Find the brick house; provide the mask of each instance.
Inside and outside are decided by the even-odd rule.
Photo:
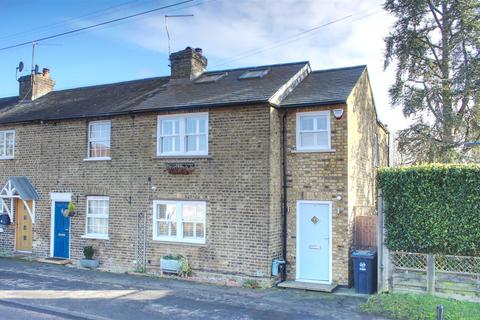
[[[68,258],[75,261],[83,257],[83,246],[92,245],[103,268],[117,271],[134,270],[143,266],[150,272],[159,272],[159,258],[166,254],[181,254],[189,260],[198,279],[234,284],[250,278],[271,283],[279,277],[271,277],[273,259],[287,259],[286,278],[329,284],[348,285],[353,223],[355,214],[374,214],[376,168],[388,162],[388,133],[377,119],[366,66],[312,71],[308,62],[303,62],[206,72],[207,60],[200,49],[187,48],[171,55],[171,76],[56,91],[48,70],[19,78],[19,96],[0,98],[0,189],[0,211],[11,220],[11,225],[3,225],[0,234],[0,244],[3,251],[28,253],[40,257]],[[75,205],[75,217],[63,216],[70,202]]]

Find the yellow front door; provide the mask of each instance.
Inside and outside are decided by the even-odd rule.
[[[26,207],[21,199],[16,199],[15,212],[15,219],[16,241],[16,250],[21,251],[32,251],[32,222],[29,214]]]

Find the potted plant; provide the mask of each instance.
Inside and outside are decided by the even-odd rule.
[[[94,259],[93,258],[95,251],[93,247],[91,246],[84,246],[83,251],[85,258],[80,260],[80,266],[85,268],[94,269],[98,267],[99,265],[99,261]]]
[[[76,212],[75,211],[75,207],[73,203],[74,202],[70,202],[66,210],[64,210],[63,215],[66,217],[71,217],[75,216]]]

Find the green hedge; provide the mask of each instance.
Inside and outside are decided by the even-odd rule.
[[[461,255],[480,255],[480,165],[423,165],[409,167],[381,169],[378,174],[379,186],[382,191],[385,202],[385,224],[387,233],[386,244],[389,249],[415,252],[448,254]]]

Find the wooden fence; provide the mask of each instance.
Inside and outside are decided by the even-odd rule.
[[[462,299],[480,302],[480,257],[455,256],[451,255],[439,255],[390,251],[389,254],[388,281],[389,291],[428,293],[440,296]]]
[[[355,216],[354,233],[354,247],[358,249],[361,248],[377,248],[377,215],[369,215],[367,216]]]
[[[383,201],[380,189],[377,204],[378,219],[377,223],[378,249],[378,291],[430,293],[439,296],[480,302],[480,257],[459,256],[451,255],[439,255],[393,251],[388,250],[384,243],[386,235],[384,225]]]

